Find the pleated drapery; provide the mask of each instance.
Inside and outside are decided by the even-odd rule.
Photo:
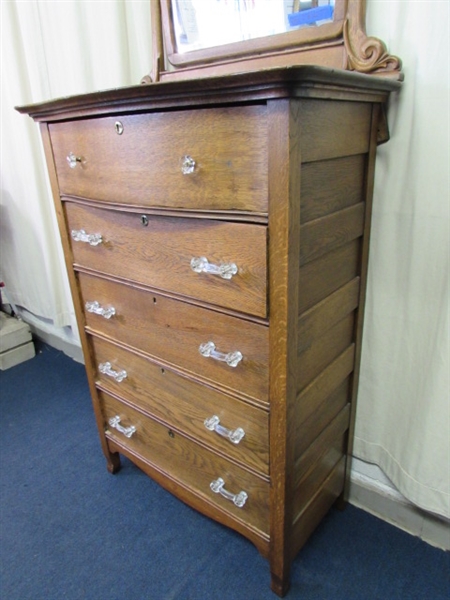
[[[377,159],[368,289],[354,452],[358,457],[378,465],[409,501],[424,509],[450,518],[450,364],[449,349],[450,135],[449,115],[450,99],[449,2],[436,1],[368,0],[368,32],[374,32],[403,60],[405,80],[401,94],[391,99],[389,114],[391,141],[379,149]]]
[[[6,284],[6,293],[9,301],[53,325],[56,332],[68,326],[76,333],[76,324],[65,271],[62,250],[54,214],[44,158],[37,125],[14,110],[14,106],[65,96],[139,83],[141,77],[149,72],[151,63],[151,36],[150,5],[148,0],[112,1],[9,0],[1,3],[1,125],[2,137],[1,170],[0,273]]]

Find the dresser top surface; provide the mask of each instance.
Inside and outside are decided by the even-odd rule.
[[[166,81],[158,83],[138,85],[67,97],[16,108],[21,113],[28,114],[38,121],[48,121],[114,113],[167,109],[186,106],[203,106],[241,102],[252,102],[295,97],[337,98],[367,101],[385,101],[389,93],[400,89],[401,82],[385,77],[361,74],[331,68],[312,66],[298,66],[263,70],[252,73],[245,73],[192,80]]]

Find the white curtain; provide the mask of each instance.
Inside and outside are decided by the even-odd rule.
[[[427,510],[450,517],[450,439],[448,309],[449,210],[449,1],[445,0],[367,0],[367,32],[384,40],[390,51],[404,60],[405,83],[400,94],[392,99],[389,114],[391,141],[379,149],[375,189],[372,246],[354,455],[379,466],[410,501]],[[1,176],[2,200],[0,230],[0,274],[14,303],[58,326],[75,326],[37,128],[29,118],[17,114],[12,106],[136,83],[151,69],[150,0],[85,1],[77,0],[0,1],[2,45]]]
[[[77,335],[75,318],[67,281],[38,128],[30,119],[16,112],[13,106],[38,102],[58,97],[139,83],[142,76],[149,72],[151,63],[151,36],[150,5],[148,0],[111,0],[107,1],[59,0],[2,0],[0,4],[1,16],[1,129],[2,149],[1,154],[0,277],[6,284],[6,294],[9,301],[41,319],[43,324],[53,326],[57,335],[63,336],[63,328],[71,327],[76,340]]]
[[[449,267],[450,238],[449,215],[450,198],[449,121],[449,49],[449,1],[368,0],[367,30],[385,41],[392,52],[403,59],[405,80],[401,93],[391,103],[389,114],[391,141],[378,149],[369,278],[354,452],[356,456],[379,466],[406,498],[424,509],[450,518]]]

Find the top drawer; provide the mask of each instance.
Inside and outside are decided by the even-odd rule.
[[[235,210],[267,213],[268,207],[266,110],[264,105],[247,106],[119,116],[57,123],[49,125],[59,184],[61,194],[71,195],[131,205],[207,210]],[[189,158],[196,162],[191,173]],[[72,168],[68,158],[72,155]]]

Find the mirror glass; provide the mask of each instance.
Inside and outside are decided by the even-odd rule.
[[[192,51],[294,31],[306,28],[315,28],[333,21],[335,0],[171,0],[174,25],[175,51],[180,54]]]

